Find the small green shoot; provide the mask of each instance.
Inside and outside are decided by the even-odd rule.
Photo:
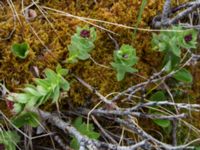
[[[133,47],[129,45],[123,44],[120,49],[114,52],[114,62],[111,63],[112,67],[117,71],[117,80],[119,81],[123,80],[124,77],[126,72],[133,73],[138,71],[138,70],[134,68],[131,67],[136,64],[138,60],[138,57],[136,55],[136,51]]]
[[[78,59],[83,60],[85,60],[89,58],[90,56],[89,52],[95,47],[94,42],[96,39],[96,32],[94,27],[90,28],[87,26],[82,28],[78,27],[77,28],[76,33],[72,36],[71,40],[71,44],[68,46],[69,54],[69,58],[67,60],[68,63],[74,63],[78,61]]]
[[[73,125],[81,134],[86,136],[91,139],[95,139],[97,140],[100,136],[100,134],[99,133],[94,131],[94,127],[93,124],[89,124],[89,126],[87,126],[87,124],[83,122],[81,117],[78,117],[73,123]],[[70,147],[74,149],[75,150],[79,150],[79,144],[76,138],[74,136],[70,144]]]
[[[29,47],[28,43],[24,42],[25,43],[16,43],[12,45],[11,50],[13,54],[17,57],[22,58],[20,59],[25,59],[27,56],[29,52]]]

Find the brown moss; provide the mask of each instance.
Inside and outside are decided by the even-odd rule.
[[[14,90],[22,85],[32,81],[33,76],[29,67],[36,66],[42,71],[45,67],[55,68],[56,64],[65,60],[67,55],[67,46],[70,42],[71,35],[73,35],[77,25],[84,25],[83,23],[77,20],[61,16],[51,12],[47,12],[51,15],[47,15],[51,25],[38,10],[34,8],[37,12],[38,16],[34,21],[27,23],[21,15],[20,18],[22,25],[22,27],[19,22],[16,22],[16,29],[12,37],[8,40],[0,43],[1,53],[2,58],[0,61],[0,78],[4,79],[9,88]],[[43,5],[66,11],[76,15],[88,17],[134,26],[137,20],[138,11],[141,3],[140,1],[135,2],[123,0],[121,1],[114,1],[100,2],[96,4],[92,2],[78,1],[70,1],[68,6],[65,1],[44,2]],[[65,65],[74,73],[82,78],[91,85],[97,88],[103,95],[107,95],[108,93],[124,89],[133,84],[141,81],[137,76],[127,75],[125,80],[121,82],[116,82],[115,71],[108,69],[102,68],[96,65],[90,60],[86,61],[81,61],[77,64]],[[132,31],[114,26],[100,24],[103,26],[119,34],[119,36],[113,36],[118,41],[120,45],[124,43],[131,44],[137,49],[137,55],[142,58],[145,57],[147,52],[151,51],[150,42],[151,35],[147,33],[138,32],[135,41],[132,40]],[[98,31],[98,39],[95,44],[96,46],[91,55],[98,63],[109,66],[112,59],[113,52],[115,49],[113,42],[109,38],[105,31]],[[26,60],[20,60],[14,57],[10,51],[10,48],[13,43],[24,41],[29,43],[31,52],[29,56]],[[153,4],[150,0],[143,14],[143,19],[141,25],[144,27],[148,27],[148,21],[158,12],[157,8],[160,7],[161,2]],[[82,85],[77,83],[75,87],[72,84],[71,93],[72,99],[77,103],[81,103],[85,101],[81,98],[89,92],[82,89]],[[0,26],[6,32],[1,36],[5,36],[13,29],[12,20],[12,13],[10,10],[6,10],[7,14],[3,14],[0,16],[6,16],[9,21],[4,26]],[[145,76],[148,76],[150,72],[149,64],[145,62],[141,59],[138,66],[139,70],[144,70],[140,73]],[[20,7],[16,1],[16,10],[20,13]],[[152,13],[149,13],[149,7],[152,7]],[[155,61],[150,63],[153,65],[158,61]],[[145,61],[149,61],[148,56]],[[78,90],[80,92],[72,92]],[[29,4],[27,0],[26,4]]]
[[[33,10],[37,11],[38,16],[28,24],[21,14],[20,18],[22,25],[16,20],[16,28],[14,33],[10,39],[0,42],[0,78],[5,80],[8,88],[14,91],[25,83],[32,82],[33,74],[30,70],[31,66],[36,66],[39,68],[40,72],[47,67],[54,69],[57,63],[62,63],[66,58],[68,54],[67,49],[67,45],[70,43],[71,37],[74,33],[77,25],[86,25],[79,20],[65,17],[51,11],[46,15],[50,22],[48,22],[37,8],[33,6]],[[85,1],[81,0],[73,1],[44,1],[39,4],[68,12],[75,15],[93,18],[122,24],[134,27],[136,23],[139,10],[142,1],[116,0],[101,1],[96,4],[92,1]],[[116,77],[116,72],[111,69],[105,69],[95,64],[90,60],[85,61],[80,61],[76,64],[62,64],[66,67],[69,68],[71,72],[82,78],[91,85],[95,87],[104,95],[108,94],[115,91],[120,91],[132,85],[144,80],[133,74],[127,74],[125,79],[121,82],[117,82]],[[139,70],[138,74],[147,77],[152,73],[152,69],[160,66],[161,59],[160,54],[153,51],[151,47],[151,33],[149,32],[138,31],[135,37],[133,39],[133,31],[123,28],[106,24],[96,23],[118,34],[112,36],[118,41],[119,45],[124,43],[129,44],[136,48],[138,57],[140,58],[139,62],[136,66]],[[97,62],[109,67],[112,60],[113,51],[116,49],[114,44],[105,31],[97,29],[98,38],[95,44],[96,48],[92,51],[91,55]],[[151,20],[155,15],[161,12],[164,0],[160,0],[156,2],[153,0],[149,0],[142,15],[142,20],[139,25],[139,27],[148,28]],[[0,12],[0,27],[3,31],[0,36],[5,38],[12,30],[14,28],[13,24],[12,13],[8,6],[6,10]],[[30,54],[26,60],[20,60],[11,54],[10,48],[13,43],[27,41],[30,46]],[[84,101],[84,96],[90,94],[88,90],[83,88],[82,84],[76,83],[71,84],[70,97],[75,103],[82,104]],[[20,14],[21,10],[19,3],[15,0],[14,2],[17,12]],[[25,4],[28,5],[32,1],[26,1]]]

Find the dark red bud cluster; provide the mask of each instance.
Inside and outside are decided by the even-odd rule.
[[[84,38],[89,38],[90,36],[90,31],[85,29],[86,30],[83,30],[80,32],[80,36]]]
[[[5,150],[5,148],[4,144],[0,144],[0,150]]]
[[[187,43],[191,41],[192,39],[192,35],[190,33],[188,36],[187,34],[184,38],[185,42]]]
[[[14,107],[14,102],[7,100],[9,101],[6,101],[7,106],[11,111]],[[1,149],[0,148],[0,150],[1,150]]]

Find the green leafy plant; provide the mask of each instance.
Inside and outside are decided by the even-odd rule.
[[[67,62],[72,63],[74,63],[78,61],[77,59],[84,60],[88,59],[90,56],[89,52],[95,47],[94,42],[96,39],[96,32],[94,27],[90,28],[87,26],[82,28],[78,27],[77,26],[76,33],[72,36],[71,40],[71,44],[68,46],[69,54],[69,59],[68,57]]]
[[[73,123],[73,125],[81,134],[86,136],[91,139],[97,139],[101,136],[100,135],[99,133],[94,131],[94,127],[93,124],[89,124],[87,127],[87,124],[83,122],[81,117],[78,117]],[[76,150],[79,150],[79,144],[76,138],[74,137],[73,137],[70,144],[70,147]]]
[[[2,147],[3,150],[5,149],[6,150],[16,150],[16,146],[18,142],[19,144],[20,139],[19,135],[14,131],[0,131],[0,148]]]
[[[197,33],[199,33],[196,30],[192,29],[183,30],[183,28],[179,26],[173,26],[172,29],[173,31],[166,32],[162,31],[161,32],[160,34],[153,34],[153,38],[152,41],[154,48],[154,49],[158,49],[158,51],[162,52],[165,54],[163,63],[167,72],[169,72],[171,71],[179,65],[181,56],[181,49],[187,49],[196,48]]]
[[[150,97],[151,102],[152,101],[165,101],[166,99],[166,97],[163,91],[159,91],[155,93]],[[153,119],[153,122],[159,126],[163,128],[166,128],[170,126],[171,124],[169,120],[159,119]],[[150,109],[150,112],[154,114],[161,115],[162,115],[162,113],[153,109]],[[156,108],[158,107],[153,107]]]
[[[22,59],[25,59],[27,56],[29,52],[29,47],[28,43],[24,42],[25,43],[16,43],[12,45],[11,50],[14,55]]]
[[[119,81],[123,80],[123,79],[125,75],[125,73],[130,72],[128,73],[133,73],[139,71],[136,69],[131,67],[137,63],[138,59],[136,55],[136,51],[132,46],[125,44],[123,44],[120,49],[114,52],[114,62],[111,63],[112,67],[117,71],[117,80]]]
[[[193,81],[193,77],[189,71],[187,69],[183,68],[181,69],[172,76],[176,79],[176,80],[188,83],[191,83]]]
[[[47,69],[45,70],[45,74],[46,78],[45,79],[41,79],[37,78],[34,80],[36,84],[37,85],[33,85],[29,84],[25,86],[22,93],[11,93],[6,99],[12,102],[13,102],[13,108],[12,110],[17,116],[13,118],[17,120],[13,121],[15,124],[19,124],[19,126],[22,126],[21,119],[23,123],[23,118],[27,118],[25,124],[30,124],[28,125],[36,126],[38,118],[32,113],[26,113],[29,111],[40,106],[40,105],[45,103],[48,99],[52,99],[52,103],[57,103],[58,99],[59,101],[60,91],[61,89],[66,91],[69,90],[69,83],[65,80],[63,76],[67,75],[68,71],[67,69],[63,69],[60,65],[58,65],[55,73],[52,69]]]

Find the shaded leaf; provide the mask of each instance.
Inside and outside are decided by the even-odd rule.
[[[152,101],[165,101],[166,99],[166,97],[163,91],[159,91],[155,93],[150,97],[151,102]]]
[[[29,125],[33,127],[37,127],[39,124],[39,118],[37,114],[32,112],[25,112],[21,114],[20,115],[13,118],[12,119],[12,123],[19,128],[24,126],[25,125]]]
[[[176,79],[176,80],[188,83],[191,83],[193,80],[193,78],[190,72],[184,68],[181,69],[172,76]]]
[[[200,146],[195,146],[195,150],[200,150]]]
[[[160,126],[164,128],[166,128],[170,126],[171,122],[169,120],[157,119],[153,119],[154,123],[155,123]]]
[[[91,139],[98,139],[100,135],[100,134],[94,131],[94,127],[93,124],[89,124],[88,126],[83,122],[81,117],[78,117],[73,123],[73,125],[81,134],[86,136]],[[74,136],[71,142],[70,141],[70,146],[76,150],[78,150],[79,149],[79,145],[77,140]]]

